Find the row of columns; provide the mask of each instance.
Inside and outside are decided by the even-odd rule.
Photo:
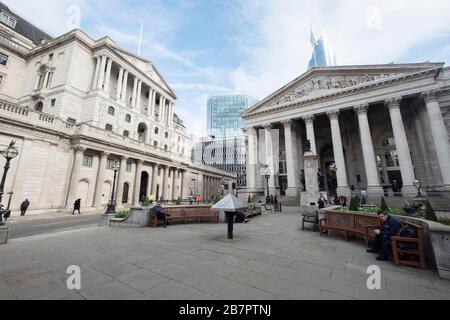
[[[425,101],[433,138],[441,171],[445,189],[450,190],[450,145],[447,132],[438,101],[439,91],[429,91],[422,94]],[[384,101],[388,107],[398,156],[403,184],[402,192],[406,194],[414,193],[416,189],[414,188],[415,174],[407,138],[400,109],[401,96]],[[372,194],[384,194],[378,175],[377,165],[367,113],[370,105],[366,103],[354,107],[358,120],[364,163],[367,179],[368,191]],[[347,177],[346,167],[339,123],[339,111],[327,112],[330,122],[338,187],[338,193],[344,195],[351,195]],[[298,155],[296,137],[292,130],[292,120],[282,122],[284,128],[287,172],[288,176],[288,192],[291,188],[294,194],[300,187]],[[247,189],[256,189],[258,172],[256,172],[258,162],[258,138],[255,128],[250,128],[246,130],[248,138],[248,158]],[[270,172],[274,173],[274,156],[272,125],[263,125],[264,131],[266,163]],[[305,122],[307,138],[311,144],[311,152],[317,155],[316,143],[314,131],[314,115],[309,115],[302,118]],[[269,181],[269,189],[275,188],[275,174],[271,174]]]
[[[159,168],[163,169],[164,174],[159,196],[163,196],[165,200],[175,200],[179,197],[183,198],[187,172],[186,170],[155,163],[144,168],[149,177],[146,195],[152,194],[156,195],[158,180],[158,172]],[[85,146],[77,145],[73,147],[75,154],[73,162],[71,179],[68,193],[67,204],[69,207],[73,202],[77,195],[78,184],[81,179],[81,172],[84,154],[87,149]],[[101,207],[103,198],[103,185],[106,177],[107,161],[111,153],[103,150],[100,154],[99,165],[96,180],[93,207]],[[116,201],[119,205],[122,198],[126,172],[126,167],[129,157],[125,156],[121,156],[120,161],[120,167],[117,177]],[[141,176],[144,169],[143,164],[144,160],[136,159],[136,167],[132,200],[133,205],[139,205],[140,199],[140,192]]]
[[[173,123],[173,113],[174,103],[163,96],[163,94],[149,86],[149,109],[148,111],[152,117],[156,114],[156,100],[158,94],[159,96],[159,122],[163,123],[169,126]],[[110,88],[111,74],[113,59],[107,56],[103,55],[97,57],[93,83],[92,84],[92,90],[100,90],[109,93]],[[124,104],[128,104],[127,96],[128,79],[130,75],[130,72],[120,65],[117,89],[115,96],[115,100]],[[135,76],[134,79],[131,100],[129,106],[133,109],[137,109],[141,112],[144,112],[142,102],[142,93],[143,81]]]
[[[220,194],[221,183],[222,179],[220,178],[205,175],[204,177],[203,175],[203,187],[204,193],[203,191],[204,200],[209,200],[213,197]],[[229,188],[231,187],[230,185]]]

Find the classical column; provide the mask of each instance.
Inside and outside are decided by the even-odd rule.
[[[47,83],[49,75],[49,73],[50,72],[46,71],[44,77],[43,85],[42,88],[47,88]]]
[[[109,152],[101,152],[100,157],[99,165],[96,182],[95,194],[94,203],[94,207],[100,207],[102,204],[103,189],[105,178],[106,167],[107,163],[107,159],[110,154]]]
[[[108,60],[106,72],[105,79],[104,91],[108,93],[108,97],[109,95],[109,89],[111,77],[111,73],[112,65],[113,60],[110,57]]]
[[[69,190],[67,200],[66,206],[71,207],[76,199],[77,195],[77,191],[78,185],[80,178],[80,171],[81,171],[84,154],[87,148],[83,146],[77,145],[72,148],[75,150],[75,154],[73,164]]]
[[[106,66],[107,58],[106,56],[101,56],[101,64],[99,73],[99,77],[97,87],[97,89],[102,90],[103,88],[103,84],[105,76],[105,70]]]
[[[186,170],[182,170],[181,177],[181,182],[180,193],[180,197],[184,200],[187,187],[186,189]]]
[[[91,88],[93,90],[97,88],[98,86],[98,81],[100,69],[101,61],[101,57],[99,56],[100,57],[96,57],[96,65],[94,73],[94,77],[93,82]]]
[[[356,106],[354,109],[357,114],[362,148],[367,181],[368,195],[382,196],[384,193],[383,189],[380,184],[378,173],[378,168],[374,151],[370,128],[367,114],[369,106],[367,103]]]
[[[116,99],[117,101],[121,100],[122,86],[123,85],[124,69],[125,68],[121,67],[119,72],[118,85],[117,83]]]
[[[142,82],[140,79],[138,82],[137,92],[136,103],[136,107],[139,112],[140,112],[142,107],[141,104],[141,98],[142,86]]]
[[[160,98],[160,110],[159,121],[163,123],[164,123],[165,115],[165,99],[162,95]]]
[[[305,120],[306,128],[307,140],[309,140],[311,145],[311,153],[312,151],[314,155],[317,155],[316,143],[314,129],[314,115],[310,115],[303,117],[304,122]]]
[[[116,197],[116,202],[118,206],[122,206],[123,191],[124,187],[126,170],[126,166],[128,159],[128,157],[124,156],[121,157],[120,165],[120,169],[118,173],[118,181]]]
[[[152,89],[151,106],[151,117],[155,117],[156,101],[156,90]]]
[[[339,121],[339,111],[332,111],[327,113],[330,120],[334,158],[336,167],[337,184],[338,184],[337,190],[337,194],[345,196],[349,198],[351,195],[350,189],[348,185],[345,160],[342,143]]]
[[[137,77],[135,77],[134,80],[133,86],[132,97],[131,108],[135,108],[136,107],[136,103],[137,91],[138,81],[139,81]]]
[[[414,170],[411,158],[410,151],[408,143],[400,109],[400,105],[401,97],[396,97],[398,98],[393,98],[386,101],[386,105],[388,106],[393,130],[400,167],[403,185],[402,190],[403,195],[414,195],[417,191],[413,184],[415,177]]]
[[[257,183],[256,185],[257,179],[258,149],[258,139],[256,129],[252,127],[245,130],[248,138],[247,157],[246,173],[247,177],[247,189],[257,189]]]
[[[292,120],[282,121],[284,128],[285,147],[286,157],[287,174],[288,180],[288,188],[286,191],[286,195],[292,197],[298,197],[300,190],[300,181],[298,165],[298,157],[296,136],[292,131]]]
[[[171,196],[172,200],[176,200],[177,198],[177,194],[176,189],[177,191],[176,185],[177,187],[177,180],[178,170],[174,168],[172,172],[173,176],[172,190],[172,194]]]
[[[162,166],[162,174],[163,176],[161,188],[160,187],[161,191],[160,197],[161,196],[165,199],[163,200],[167,200],[167,190],[168,176],[169,168],[166,166]]]
[[[143,161],[138,159],[137,161],[136,159],[136,169],[135,176],[134,189],[133,187],[134,193],[134,199],[133,204],[134,206],[138,206],[140,202],[140,188],[142,169]]]
[[[159,165],[155,163],[153,166],[153,171],[152,188],[152,193],[156,198],[157,194],[157,189],[158,179]],[[160,192],[159,197],[160,197],[162,193],[160,187]],[[158,200],[160,199],[155,199]]]
[[[124,73],[122,88],[121,98],[121,102],[122,101],[126,103],[126,98],[127,100],[126,93],[127,93],[128,77],[129,73],[126,69]]]
[[[424,92],[423,94],[430,123],[432,136],[434,141],[434,144],[441,172],[445,190],[450,192],[450,144],[446,126],[444,122],[438,100],[439,92],[438,90]]]
[[[273,152],[273,145],[272,126],[271,124],[267,124],[263,126],[265,133],[265,141],[266,161],[266,165],[268,165],[268,170],[270,171],[269,186],[269,193],[275,195],[276,193],[276,176],[277,172],[275,172],[275,164],[274,162],[275,158]]]

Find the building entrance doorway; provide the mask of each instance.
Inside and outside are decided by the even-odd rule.
[[[281,175],[278,177],[279,181],[280,195],[282,196],[286,196],[286,191],[288,187],[288,181],[287,176],[283,175]]]
[[[325,174],[327,183],[328,193],[332,195],[336,195],[337,193],[337,181],[335,161],[326,161],[325,164]]]

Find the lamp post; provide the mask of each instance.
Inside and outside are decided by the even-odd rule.
[[[107,211],[104,213],[107,214],[115,214],[116,212],[116,208],[115,189],[117,172],[119,171],[120,167],[119,162],[117,161],[115,161],[113,167],[112,165],[112,169],[114,172],[113,186],[112,190],[111,197],[110,201],[107,206]]]
[[[1,204],[4,192],[4,188],[8,171],[10,167],[10,161],[18,156],[18,149],[13,145],[15,145],[15,141],[11,141],[9,145],[2,153],[3,157],[6,159],[6,163],[4,167],[4,170],[1,182],[0,183],[0,225],[4,225],[3,220],[2,221],[3,215],[8,211],[2,209],[3,205]]]
[[[418,198],[422,197],[421,190],[421,183],[420,181],[416,179],[413,183],[413,184],[416,188],[418,192],[417,196]]]

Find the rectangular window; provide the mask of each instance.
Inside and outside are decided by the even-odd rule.
[[[8,58],[10,58],[6,55],[0,52],[0,65],[2,65],[6,66],[7,64]]]
[[[131,172],[132,170],[132,163],[131,162],[127,162],[126,165],[126,170],[127,172]]]
[[[124,130],[123,132],[123,136],[125,137],[129,137],[129,131],[128,130]]]
[[[168,146],[166,145],[164,145],[164,150],[168,150]]]
[[[106,124],[105,129],[107,131],[112,131],[113,130],[113,126],[110,124]]]
[[[76,120],[72,118],[68,118],[67,121],[68,123],[72,124],[76,124]]]
[[[113,169],[113,167],[115,163],[116,160],[112,159],[108,159],[107,162],[107,169]]]
[[[82,166],[83,165],[85,167],[92,167],[93,163],[93,156],[89,155],[84,155],[83,160]]]
[[[49,55],[49,62],[52,62],[53,60],[54,54],[53,53]]]
[[[15,28],[17,21],[16,19],[9,15],[4,12],[1,12],[0,17],[0,22],[4,23],[5,24],[10,27],[10,28],[15,29]]]
[[[156,141],[154,141],[154,147],[157,147],[158,146],[158,142]]]
[[[56,99],[52,99],[51,102],[51,106],[54,107],[56,103]]]
[[[0,88],[3,82],[3,77],[4,76],[0,75]]]

